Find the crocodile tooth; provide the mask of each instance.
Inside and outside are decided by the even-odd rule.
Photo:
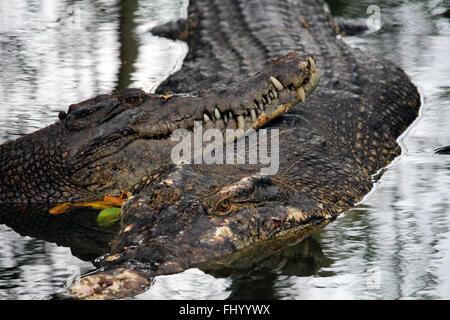
[[[231,111],[229,111],[229,115],[228,113],[230,119],[234,118],[233,117],[233,115]]]
[[[310,56],[308,59],[310,67],[310,71],[314,73],[316,70],[316,66],[314,61]]]
[[[251,111],[250,109],[250,113],[252,121],[255,122],[257,117],[256,116],[256,112],[253,108]]]
[[[305,92],[303,88],[304,87],[300,87],[296,90],[297,94],[297,95],[301,102],[305,102],[306,98]]]
[[[275,98],[275,97],[272,91],[269,91],[269,95],[271,98]]]
[[[263,105],[266,104],[267,104],[267,100],[266,100],[265,96],[262,96],[262,101]]]
[[[240,129],[245,129],[245,121],[243,116],[241,115],[237,117],[238,127]]]
[[[216,119],[220,119],[221,117],[221,115],[218,109],[216,107],[214,111]]]
[[[276,91],[277,90],[275,90],[271,91],[271,92],[276,100],[278,97],[278,95]]]
[[[261,110],[264,110],[264,104],[263,103],[259,103],[259,105],[258,105]]]
[[[210,119],[207,114],[204,113],[203,116],[204,121],[206,122],[210,121]]]
[[[270,104],[271,102],[271,98],[268,94],[266,97],[268,103]]]
[[[280,81],[276,78],[272,76],[271,75],[270,79],[275,88],[279,91],[283,91],[284,89],[284,87]]]
[[[224,122],[227,123],[228,123],[228,115],[226,114],[224,114]]]

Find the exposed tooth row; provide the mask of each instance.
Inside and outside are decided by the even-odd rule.
[[[263,104],[259,103],[258,105],[255,101],[254,105],[260,109],[255,109],[245,110],[244,115],[234,116],[232,112],[228,111],[227,113],[221,114],[217,107],[214,111],[215,119],[213,119],[217,123],[221,123],[226,125],[230,125],[231,127],[236,126],[240,129],[244,130],[249,128],[249,122],[250,124],[250,129],[252,126],[252,124],[256,122],[258,118],[258,115],[264,113],[265,111]],[[205,112],[203,115],[203,119],[205,123],[210,123],[211,119]]]
[[[219,110],[215,108],[214,112],[215,120],[220,122],[223,116],[223,122],[221,123],[227,124],[231,121],[235,123],[239,129],[244,129],[245,131],[246,119],[249,121],[256,122],[258,117],[255,109],[247,110],[241,115],[234,117],[232,112],[228,110],[228,113],[221,114]],[[205,123],[211,121],[211,118],[205,112],[203,115],[203,119]],[[262,104],[257,104],[255,101],[254,105],[264,111],[264,108]],[[262,112],[258,111],[258,114]]]
[[[272,83],[276,90],[270,89],[267,95],[262,95],[260,101],[254,100],[254,107],[259,109],[257,114],[256,109],[246,110],[244,114],[234,118],[233,113],[229,111],[222,114],[217,107],[214,110],[214,116],[213,120],[216,121],[223,118],[223,123],[228,124],[230,120],[235,120],[235,121],[239,129],[245,129],[245,117],[249,115],[253,123],[257,121],[258,114],[265,111],[265,104],[271,103],[273,99],[278,99],[278,93],[284,90],[285,88],[281,82],[276,78],[272,76],[270,79]],[[212,120],[205,112],[203,115],[203,119],[205,123]],[[301,93],[296,92],[300,98]],[[304,96],[304,90],[303,93]]]
[[[303,87],[295,88],[292,84],[288,86],[289,90],[293,91],[295,90],[299,99],[301,102],[305,102],[306,98],[306,95]],[[284,87],[280,81],[276,78],[272,76],[271,75],[270,79],[275,88],[279,91],[285,90],[284,89]],[[316,66],[314,60],[310,57],[309,56],[308,61],[310,70],[313,74],[316,70]],[[276,91],[270,91],[269,94],[270,97],[274,98],[278,97]],[[263,99],[264,101],[264,96]]]
[[[265,114],[265,104],[271,103],[273,99],[278,99],[278,92],[282,92],[285,88],[281,82],[271,75],[270,80],[276,90],[273,89],[269,91],[267,95],[262,95],[260,100],[254,100],[254,107],[257,109],[245,110],[244,115],[240,115],[234,118],[233,113],[229,111],[222,114],[217,107],[214,110],[213,120],[223,124],[228,124],[232,126],[236,126],[240,129],[245,130],[246,118],[248,123],[251,120],[254,124],[258,118],[257,114]],[[292,84],[286,87],[291,91],[295,91],[300,101],[305,103],[306,97],[305,91],[303,87],[297,88]],[[314,61],[311,57],[308,58],[309,68],[312,73],[316,72],[316,66]],[[212,120],[205,112],[203,115],[203,119],[205,123]],[[223,121],[219,120],[223,117]]]

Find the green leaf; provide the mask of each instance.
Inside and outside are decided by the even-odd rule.
[[[119,215],[120,217],[121,208],[113,207],[112,208],[108,208],[101,211],[100,212],[97,217],[97,222],[99,226],[104,227],[108,227],[112,225],[112,224],[120,219]]]

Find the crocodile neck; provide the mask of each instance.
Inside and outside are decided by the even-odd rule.
[[[258,0],[241,1],[229,0],[193,0],[189,5],[186,32],[182,33],[182,38],[188,42],[189,51],[180,70],[160,85],[157,91],[162,93],[171,90],[178,92],[188,92],[211,86],[228,84],[237,79],[244,78],[260,69],[272,59],[290,50],[312,53],[319,56],[323,79],[321,86],[340,88],[335,79],[338,75],[340,81],[355,81],[358,66],[350,48],[341,40],[336,39],[337,30],[331,17],[317,1],[306,1],[296,2],[285,0],[276,1]]]

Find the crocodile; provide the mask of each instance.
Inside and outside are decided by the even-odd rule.
[[[190,0],[187,18],[155,28],[154,34],[187,41],[189,50],[181,69],[164,81],[152,95],[135,88],[99,96],[69,107],[68,112],[60,112],[61,121],[27,136],[0,145],[1,167],[0,205],[9,207],[1,219],[10,224],[23,212],[42,205],[46,209],[57,203],[92,201],[106,195],[118,194],[126,188],[133,195],[122,205],[119,229],[109,245],[108,252],[95,259],[96,272],[84,276],[71,286],[70,292],[78,298],[110,299],[133,296],[149,287],[154,276],[177,273],[196,266],[209,271],[232,264],[249,250],[287,239],[301,239],[313,229],[331,221],[363,199],[387,165],[402,152],[396,140],[416,118],[420,107],[420,97],[416,88],[401,69],[385,59],[376,58],[356,48],[350,48],[342,39],[339,28],[321,1],[255,0]],[[216,128],[223,132],[227,128],[278,130],[279,168],[275,175],[261,175],[262,164],[207,164],[172,163],[168,157],[174,145],[169,135],[177,129],[193,130],[196,121],[203,121],[204,128]]]

